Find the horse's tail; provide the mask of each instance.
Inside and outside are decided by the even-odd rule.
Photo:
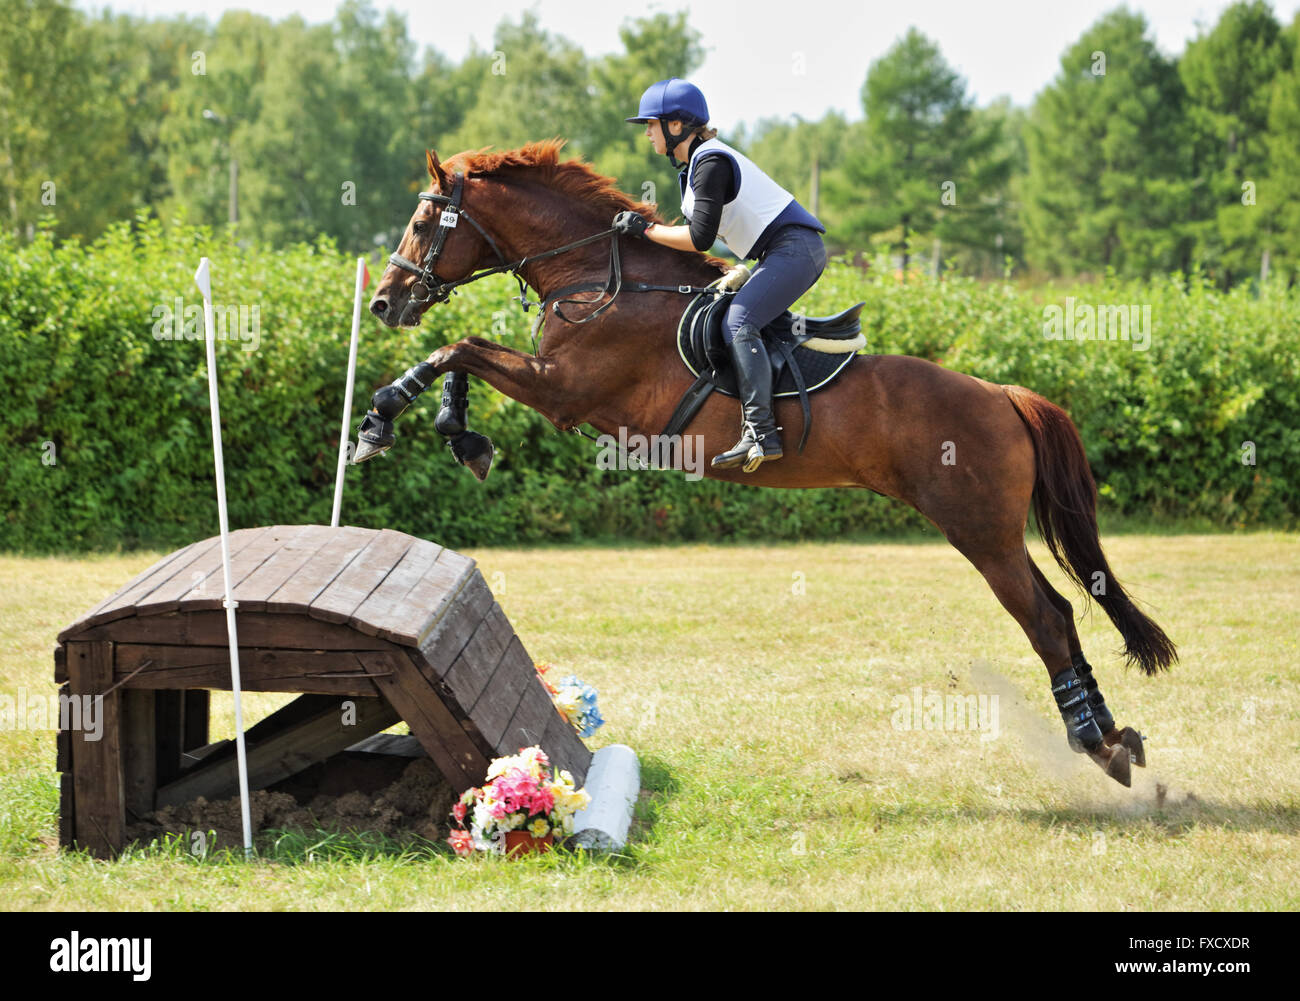
[[[1178,659],[1175,646],[1160,627],[1136,607],[1111,571],[1101,546],[1096,518],[1097,491],[1078,430],[1064,410],[1038,394],[1019,386],[1002,387],[1030,433],[1036,457],[1036,473],[1032,499],[1038,530],[1059,566],[1087,595],[1094,596],[1124,639],[1127,661],[1138,664],[1149,676],[1169,667]]]

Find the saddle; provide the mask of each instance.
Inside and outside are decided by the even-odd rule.
[[[787,310],[760,331],[773,367],[773,398],[799,396],[803,413],[803,430],[798,447],[801,453],[811,426],[811,410],[807,395],[830,384],[849,363],[866,342],[861,333],[859,315],[865,303],[859,304],[830,317],[798,317]],[[723,319],[734,292],[704,291],[691,300],[680,319],[677,337],[679,356],[696,380],[683,397],[663,433],[667,438],[681,433],[714,389],[730,397],[738,397],[737,381],[723,333]]]

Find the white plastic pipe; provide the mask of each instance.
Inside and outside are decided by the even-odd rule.
[[[331,522],[331,527],[338,527],[339,523],[348,447],[350,443],[350,428],[354,380],[357,360],[362,301],[366,270],[364,257],[358,257],[357,262],[354,296],[354,304],[342,423],[340,436],[335,489]]]
[[[640,788],[639,761],[634,751],[625,745],[615,744],[596,750],[586,779],[585,788],[591,798],[589,806],[575,815],[573,841],[591,850],[618,851],[624,847]]]
[[[229,644],[235,720],[237,758],[245,857],[253,856],[247,766],[242,713],[242,699],[235,611],[236,604],[233,599],[228,534],[228,524],[219,407],[209,258],[203,257],[195,274],[195,282],[203,296],[207,366],[210,398],[210,407],[224,583],[224,600]]]

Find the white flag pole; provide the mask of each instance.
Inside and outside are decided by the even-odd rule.
[[[236,604],[233,599],[228,534],[228,525],[217,382],[213,316],[208,257],[203,257],[195,274],[195,282],[203,296],[207,363],[217,495],[224,583],[224,603],[228,633],[234,706],[238,771],[245,856],[250,859],[253,853],[252,844],[247,764],[242,713],[242,699],[235,612]]]
[[[331,526],[338,527],[339,523],[344,479],[350,435],[351,413],[355,372],[357,360],[362,301],[366,270],[364,257],[358,257],[357,264],[354,297],[354,305],[344,406],[340,437],[335,489],[331,522]]]

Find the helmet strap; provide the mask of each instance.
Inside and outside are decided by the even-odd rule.
[[[678,167],[679,162],[675,156],[675,150],[685,138],[693,126],[689,124],[683,124],[681,129],[674,135],[670,133],[666,124],[661,119],[661,126],[667,147],[666,155],[675,171]]]

